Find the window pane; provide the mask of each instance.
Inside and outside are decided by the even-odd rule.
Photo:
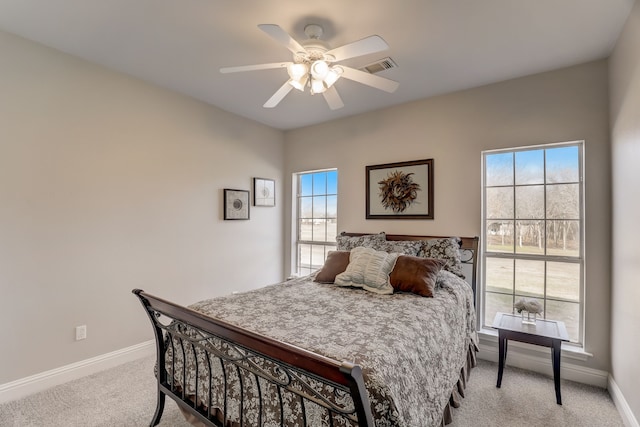
[[[535,186],[515,187],[516,201],[516,218],[521,219],[539,219],[544,218],[544,186]]]
[[[499,293],[486,292],[485,305],[485,324],[491,326],[497,312],[501,312],[512,313],[513,309],[513,295],[497,294]]]
[[[298,240],[305,241],[309,241],[313,239],[313,224],[312,220],[308,219],[307,219],[300,221],[299,236]]]
[[[313,194],[316,195],[322,194],[326,194],[327,184],[327,176],[326,172],[322,172],[318,173],[313,173]]]
[[[580,242],[579,221],[550,220],[552,221],[547,221],[547,255],[561,256],[578,257],[580,253]]]
[[[545,246],[544,221],[516,221],[516,253],[523,254],[538,254],[543,255]]]
[[[546,178],[548,183],[579,182],[579,146],[571,146],[569,147],[564,147],[549,149],[546,152]]]
[[[327,173],[327,194],[336,194],[338,193],[337,184],[337,171],[330,171],[328,172]]]
[[[544,183],[544,150],[528,150],[515,153],[515,185],[532,184],[540,184]]]
[[[487,257],[486,260],[486,291],[495,292],[513,293],[514,267],[514,260],[510,259]]]
[[[495,154],[487,155],[485,159],[486,164],[485,185],[488,186],[511,185],[513,184],[513,153],[502,153],[500,154]]]
[[[493,221],[491,220],[486,222],[486,247],[488,252],[500,252],[513,253],[514,249],[514,242],[513,238],[514,234],[514,221]]]
[[[550,219],[578,219],[580,210],[579,193],[579,184],[560,184],[547,186],[547,217]]]
[[[299,199],[299,208],[300,206],[299,212],[300,218],[312,218],[313,214],[313,204],[312,206],[313,201],[311,197],[303,197]]]
[[[327,196],[326,200],[327,204],[327,218],[337,218],[337,196]]]
[[[325,218],[326,216],[326,196],[314,196],[313,199],[313,217],[316,218]]]
[[[327,236],[326,241],[329,242],[336,242],[337,230],[337,221],[333,219],[329,219],[328,221],[327,219]],[[335,247],[331,248],[330,246],[328,250],[335,250]]]
[[[317,245],[312,245],[312,262],[311,269],[316,270],[322,268],[325,260],[325,246]]]
[[[312,187],[313,177],[309,174],[302,174],[304,175],[300,175],[300,187],[299,191],[301,196],[311,196],[312,194]]]
[[[486,188],[486,204],[487,218],[502,219],[508,219],[513,218],[513,208],[514,204],[513,195],[513,188],[509,187],[505,188],[501,187],[495,188]]]
[[[307,244],[298,244],[298,266],[302,268],[309,268],[311,261],[311,245]]]
[[[520,296],[539,297],[543,298],[544,296],[545,265],[544,261],[520,260],[518,258],[515,262],[515,291],[516,295]],[[543,305],[542,300],[540,305]]]
[[[551,300],[547,300],[546,309],[544,316],[544,319],[559,320],[564,322],[570,339],[570,341],[577,342],[580,340],[579,326],[580,322],[579,317],[580,305],[576,303],[564,302]]]
[[[574,301],[579,303],[580,297],[580,263],[547,262],[547,293],[548,297]]]
[[[314,219],[313,230],[313,240],[316,241],[326,241],[326,220],[324,219]]]

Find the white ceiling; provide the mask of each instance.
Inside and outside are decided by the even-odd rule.
[[[280,129],[292,129],[445,93],[604,58],[610,54],[635,0],[300,0],[0,0],[0,29],[26,38],[193,97],[226,110]],[[219,74],[220,67],[292,60],[291,53],[257,28],[260,23],[277,24],[299,41],[305,39],[303,28],[308,23],[321,23],[325,30],[324,40],[333,48],[377,33],[391,46],[388,51],[343,62],[357,68],[389,55],[399,66],[377,75],[399,81],[399,89],[392,95],[342,78],[335,85],[346,107],[331,112],[322,96],[293,91],[273,110],[261,106],[288,78],[285,68],[232,74]]]

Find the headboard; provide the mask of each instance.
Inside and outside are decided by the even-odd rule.
[[[461,241],[459,250],[461,258],[465,271],[466,280],[472,288],[474,293],[474,298],[476,295],[477,271],[477,263],[479,244],[479,237],[458,237]],[[427,240],[447,238],[452,236],[433,236],[411,235],[386,234],[386,239],[390,241],[413,240]],[[376,233],[365,233],[343,232],[340,235],[349,236],[359,236]]]

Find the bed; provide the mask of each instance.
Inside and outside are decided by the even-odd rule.
[[[453,408],[459,406],[477,351],[475,308],[475,292],[478,238],[342,233],[338,238],[338,249],[329,255],[323,268],[309,276],[294,278],[255,290],[206,300],[184,307],[137,289],[133,291],[139,298],[152,323],[156,338],[158,396],[156,410],[150,425],[159,424],[167,395],[175,400],[191,424],[222,427],[251,426],[433,426],[448,424],[452,419]],[[387,276],[386,284],[366,277],[363,283],[358,282],[373,264],[375,273]],[[416,271],[424,273],[417,289],[414,279]],[[393,282],[391,293],[385,286]]]

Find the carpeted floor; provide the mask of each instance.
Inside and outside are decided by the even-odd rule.
[[[607,391],[601,389],[567,381],[562,382],[563,406],[556,405],[552,378],[506,366],[501,390],[495,387],[497,368],[495,364],[480,360],[478,367],[472,371],[462,406],[454,411],[454,421],[451,427],[481,426],[535,427],[539,426],[568,427],[596,427],[623,426],[622,421]],[[145,358],[65,384],[20,400],[0,405],[0,427],[127,427],[148,426],[154,411],[156,400],[152,358]],[[160,427],[189,427],[173,401],[168,399]]]
[[[483,426],[534,427],[618,427],[625,426],[607,390],[561,379],[562,406],[556,404],[553,378],[528,371],[505,366],[501,388],[496,388],[497,372],[497,364],[480,360],[478,366],[472,370],[462,405],[453,412],[453,422],[449,427]]]

